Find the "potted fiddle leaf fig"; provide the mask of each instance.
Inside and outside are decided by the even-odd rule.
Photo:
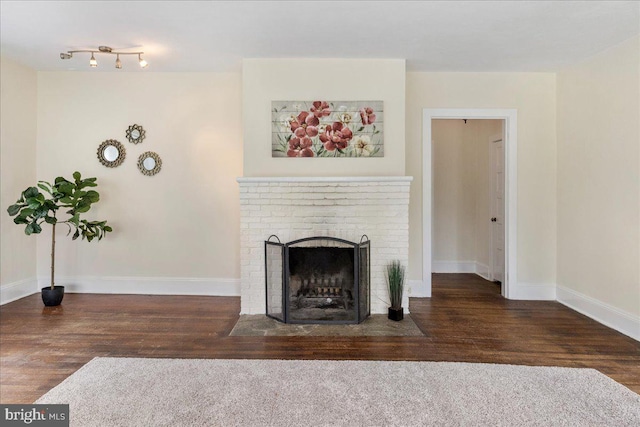
[[[405,267],[397,260],[388,263],[386,267],[387,275],[386,277],[388,286],[390,301],[390,306],[388,310],[388,318],[395,321],[399,321],[403,319],[403,313],[402,300],[404,288],[405,272]]]
[[[56,306],[60,304],[64,295],[64,286],[58,286],[54,285],[55,259],[55,232],[57,224],[64,224],[69,228],[68,236],[73,231],[72,239],[76,240],[79,236],[90,242],[95,239],[100,240],[113,229],[107,225],[107,221],[88,221],[80,216],[89,211],[94,203],[98,202],[100,198],[98,192],[88,188],[97,186],[97,178],[82,178],[80,172],[74,172],[72,181],[59,176],[55,179],[53,184],[45,181],[39,181],[36,187],[30,187],[23,191],[19,199],[7,209],[15,224],[25,225],[25,235],[40,234],[44,223],[52,225],[50,286],[42,288],[42,298],[45,306]],[[64,220],[58,217],[61,208],[68,217]],[[46,194],[41,193],[39,189],[43,190]]]

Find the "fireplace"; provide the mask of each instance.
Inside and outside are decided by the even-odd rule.
[[[360,323],[370,315],[370,243],[367,236],[363,235],[359,244],[338,238],[325,236],[305,238],[282,244],[276,235],[272,235],[265,243],[265,252],[266,315],[285,323],[333,323],[343,324]]]
[[[357,243],[364,233],[373,244],[370,248],[370,262],[368,269],[371,314],[386,314],[389,306],[389,296],[385,278],[385,265],[394,260],[400,260],[405,266],[409,265],[409,202],[411,177],[402,176],[356,177],[248,177],[238,178],[240,197],[240,314],[265,314],[265,240],[272,234],[277,236],[283,243],[313,236],[329,236]],[[276,279],[281,293],[278,297],[275,289],[270,289],[270,300],[278,299],[282,305],[280,318],[284,317],[284,305],[282,293],[284,254],[280,258],[280,276]],[[411,283],[408,288],[403,305],[406,309],[411,291]],[[277,312],[273,306],[272,314]]]

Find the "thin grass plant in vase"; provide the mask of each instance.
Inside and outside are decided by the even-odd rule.
[[[403,319],[403,309],[402,305],[405,277],[405,268],[399,260],[395,260],[386,265],[387,276],[386,274],[390,300],[390,306],[388,310],[388,318],[392,320],[399,321]]]

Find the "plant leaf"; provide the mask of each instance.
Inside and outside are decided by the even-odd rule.
[[[74,224],[76,226],[80,225],[79,224],[79,216],[78,214],[74,214],[67,222]]]
[[[34,212],[33,217],[36,219],[43,218],[47,215],[49,211],[50,210],[43,206],[39,206],[41,207],[36,208]]]
[[[66,196],[70,196],[73,192],[76,186],[73,184],[67,181],[65,181],[58,186],[58,190]]]
[[[94,177],[95,178],[87,178],[81,181],[79,188],[92,187],[96,187],[97,185],[96,180],[98,179]]]
[[[18,216],[12,221],[16,224],[27,224],[30,222],[26,218],[21,216]]]
[[[39,194],[40,194],[37,188],[35,187],[30,187],[24,191],[23,194],[23,195],[25,199],[35,197]]]
[[[14,216],[17,215],[20,210],[22,206],[18,204],[15,204],[8,207],[7,211],[10,216]]]
[[[30,208],[23,208],[20,214],[21,217],[27,217],[33,214],[34,213],[34,209]]]
[[[86,194],[85,197],[89,199],[92,202],[90,203],[95,203],[99,201],[100,199],[99,193],[98,192],[93,190],[89,190]]]
[[[58,208],[57,204],[52,200],[45,200],[44,204],[42,205],[44,206],[48,209],[54,211],[56,211]]]
[[[73,210],[74,214],[79,213],[84,213],[90,210],[91,206],[91,202],[86,201],[83,199],[78,202],[78,203],[77,207]]]
[[[27,204],[30,208],[35,209],[44,204],[45,200],[44,195],[40,194],[39,192],[36,196],[28,198],[26,201]]]
[[[52,190],[50,186],[50,183],[48,186],[44,184],[49,184],[45,182],[40,182],[36,185],[41,189],[52,195]]]

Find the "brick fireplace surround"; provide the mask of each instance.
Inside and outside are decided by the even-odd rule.
[[[240,187],[241,243],[241,314],[265,314],[265,300],[264,241],[273,233],[284,243],[301,238],[317,236],[331,236],[355,242],[359,242],[364,233],[371,239],[371,314],[386,313],[389,301],[385,278],[385,265],[392,260],[399,260],[408,268],[409,226],[409,191],[412,177],[245,177],[237,179]],[[408,312],[408,292],[405,292],[403,305]]]

